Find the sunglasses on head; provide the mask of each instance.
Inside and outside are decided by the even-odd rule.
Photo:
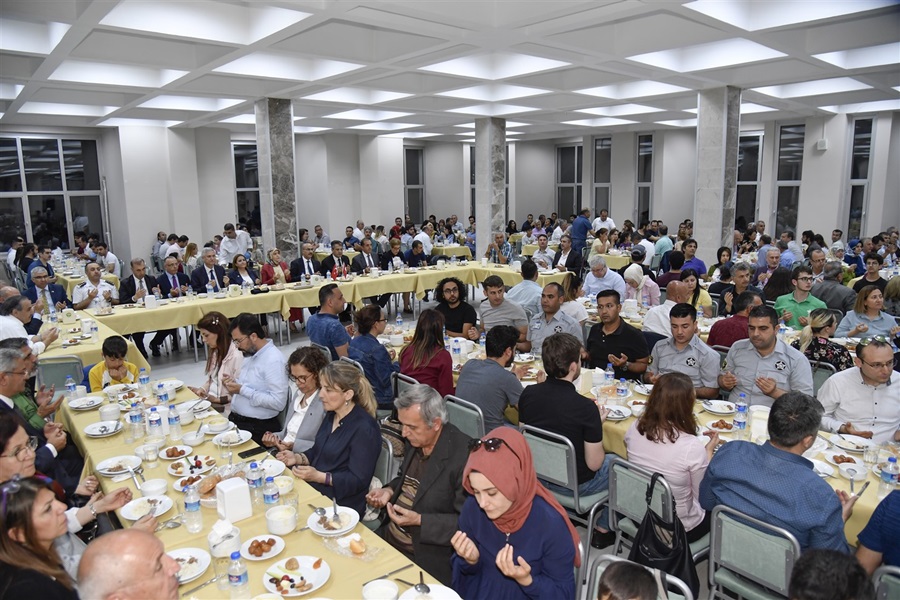
[[[500,438],[491,438],[487,439],[473,439],[469,441],[468,446],[469,453],[474,452],[483,447],[487,452],[497,452],[501,446],[506,446],[521,463],[521,459],[512,447],[504,440]]]
[[[0,485],[0,513],[5,519],[7,512],[8,499],[10,498],[21,490],[21,475],[17,473],[9,480]],[[32,477],[45,484],[51,483],[51,479],[41,475],[33,475]]]

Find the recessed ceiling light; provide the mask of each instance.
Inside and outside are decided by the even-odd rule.
[[[98,123],[98,126],[107,127],[125,127],[134,126],[157,127],[163,127],[168,128],[179,124],[179,121],[129,118],[111,118]]]
[[[515,127],[522,127],[531,126],[532,124],[525,123],[512,121],[507,121],[506,126],[510,128]],[[460,124],[453,125],[454,127],[458,127],[470,129],[475,129],[475,123],[464,123]]]
[[[362,124],[349,127],[349,129],[374,130],[392,131],[422,126],[421,124],[417,124],[393,122],[374,122],[372,123]]]
[[[665,83],[648,80],[642,80],[578,90],[575,91],[582,94],[621,100],[649,96],[654,96],[685,92],[692,91],[687,88]]]
[[[469,143],[474,144],[476,143],[476,139],[474,138],[471,138],[467,139],[461,140],[461,143]]]
[[[893,5],[895,0],[855,0],[851,2],[810,2],[806,0],[781,0],[777,2],[760,2],[753,0],[698,0],[684,4],[685,7],[746,30],[751,31],[807,22],[871,10]]]
[[[549,93],[549,90],[526,87],[499,83],[491,83],[483,85],[470,87],[444,92],[441,92],[435,95],[480,101],[485,102],[497,102]]]
[[[185,75],[187,71],[109,63],[105,63],[75,60],[64,60],[47,79],[54,80],[111,85],[153,88],[160,88]]]
[[[387,111],[364,109],[355,109],[353,110],[341,112],[324,116],[323,118],[328,118],[345,119],[367,121],[380,121],[409,116],[414,113],[391,111]]]
[[[242,114],[219,120],[223,123],[240,124],[249,124],[256,125],[256,118],[255,114]]]
[[[411,96],[412,94],[401,93],[360,88],[345,87],[329,90],[303,97],[305,100],[311,100],[357,104],[376,104],[401,99]]]
[[[313,58],[269,52],[254,52],[214,69],[214,72],[226,73],[249,76],[301,81],[313,81],[330,77],[357,69],[364,65],[327,59]]]
[[[139,105],[140,108],[148,108],[168,110],[179,110],[205,112],[214,112],[226,109],[246,101],[239,99],[216,98],[189,96],[167,95],[161,95],[146,101]]]
[[[849,114],[900,110],[900,98],[893,100],[888,100],[829,106],[824,106],[818,108],[835,113],[840,113]]]
[[[786,56],[785,54],[755,42],[740,38],[735,38],[691,46],[631,56],[627,59],[678,72],[690,72],[756,62]]]
[[[307,134],[316,133],[329,130],[331,128],[323,127],[296,126],[294,125],[293,130],[295,134]]]
[[[752,91],[779,98],[785,98],[804,97],[845,92],[872,88],[870,86],[851,78],[844,77],[827,79],[753,88]]]
[[[493,52],[454,59],[422,67],[421,70],[437,72],[471,78],[476,78],[490,80],[499,80],[566,66],[570,64],[562,61],[508,52]]]
[[[0,50],[25,53],[46,55],[50,54],[69,29],[71,25],[57,22],[39,23],[11,20],[3,17],[0,21]]]
[[[538,110],[537,108],[503,104],[483,104],[447,110],[449,112],[480,115],[483,116],[499,116],[518,113],[534,111]]]
[[[637,104],[624,104],[620,105],[583,109],[579,109],[575,112],[582,112],[602,116],[609,116],[614,117],[626,115],[634,115],[658,112],[662,112],[663,109]]]
[[[779,109],[753,103],[742,103],[740,107],[740,114],[752,114],[764,112],[775,111]],[[682,111],[694,114],[698,113],[698,108],[689,108]]]
[[[591,127],[605,127],[630,124],[636,123],[634,121],[606,117],[608,118],[587,119],[581,120],[565,121],[564,124]]]
[[[844,69],[856,69],[884,65],[896,64],[900,58],[900,41],[883,45],[818,54],[813,55],[814,57]]]
[[[697,119],[683,119],[681,120],[675,120],[657,121],[657,124],[666,125],[676,127],[696,127],[697,123]]]
[[[443,134],[424,132],[409,132],[405,133],[394,133],[384,134],[377,137],[392,138],[407,138],[411,139],[424,138],[432,137],[441,135]]]
[[[0,99],[5,100],[14,100],[19,94],[22,90],[24,86],[19,84],[5,83],[0,82]]]
[[[18,109],[18,113],[72,116],[99,117],[104,116],[118,109],[120,107],[76,104],[53,103],[43,102],[26,102]]]

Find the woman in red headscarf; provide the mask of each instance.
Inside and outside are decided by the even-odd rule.
[[[575,580],[573,566],[580,566],[579,537],[563,509],[548,490],[537,479],[530,450],[523,436],[513,428],[501,427],[492,431],[483,439],[470,441],[470,455],[463,474],[463,485],[471,495],[465,502],[459,520],[459,529],[450,540],[455,552],[452,558],[453,587],[463,598],[573,598],[575,594]]]

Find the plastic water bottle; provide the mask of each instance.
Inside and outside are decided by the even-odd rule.
[[[194,292],[192,286],[188,285],[186,294],[186,298],[188,302],[190,302],[194,301]]]
[[[616,396],[618,400],[622,400],[627,397],[628,393],[628,388],[627,383],[625,378],[620,378],[620,379],[616,386]]]
[[[263,489],[263,497],[265,505],[276,505],[280,503],[280,494],[277,486],[274,482],[274,477],[266,477]]]
[[[70,374],[66,379],[65,385],[66,389],[66,396],[69,401],[75,399],[76,391],[76,382]]]
[[[209,297],[212,297],[214,293],[214,287],[212,283],[208,281],[206,285],[206,292]]]
[[[146,398],[150,396],[151,392],[150,387],[150,379],[149,374],[145,368],[141,368],[139,374],[139,380],[140,392],[141,396]]]
[[[783,319],[779,319],[779,326],[778,335],[783,337],[785,334],[787,330],[785,323]]]
[[[459,338],[454,338],[451,343],[452,351],[452,361],[454,365],[461,363],[462,351]]]
[[[403,321],[402,314],[398,311],[395,322],[395,333],[402,333],[403,331]]]
[[[91,338],[91,343],[95,344],[99,342],[99,330],[97,322],[93,320],[91,327],[91,332],[90,330]]]
[[[133,402],[127,416],[127,426],[124,435],[125,443],[130,444],[140,439],[143,435],[142,427],[142,416],[136,402]],[[138,423],[141,427],[141,430],[138,430]]]
[[[446,332],[446,326],[443,331],[444,347],[446,351],[451,352],[452,352],[450,339],[447,333]]]
[[[162,435],[162,426],[161,417],[156,407],[152,407],[148,419],[148,426],[147,428],[148,436]]]
[[[252,462],[246,478],[250,490],[252,502],[256,505],[260,504],[262,500],[263,482],[263,471],[258,466],[257,462]]]
[[[733,418],[733,426],[735,433],[735,438],[739,440],[745,440],[747,437],[747,428],[748,407],[747,398],[745,393],[741,393],[738,400],[735,404],[736,408],[736,412]]]
[[[180,441],[182,438],[182,433],[179,415],[174,404],[170,404],[168,416],[169,434],[170,440],[174,443]]]
[[[248,289],[252,287],[252,285],[250,281],[242,278],[241,289],[242,295],[246,295],[249,294]]]
[[[486,334],[483,330],[480,334],[479,341],[479,345],[482,351],[486,350],[485,349],[486,343]]]
[[[200,532],[203,528],[203,516],[201,511],[199,490],[198,492],[197,483],[184,487],[184,503],[185,509],[184,518],[184,522],[188,532],[193,533]]]
[[[233,600],[245,600],[250,599],[248,570],[242,559],[239,551],[236,551],[231,554],[231,562],[228,568],[228,580],[230,592],[230,598]]]
[[[604,384],[608,385],[612,384],[615,380],[615,372],[612,363],[608,363],[604,373]]]
[[[891,455],[885,467],[881,469],[881,478],[879,484],[877,496],[879,500],[883,499],[895,489],[898,483],[898,473],[900,473],[900,467],[897,462],[897,458]]]
[[[162,383],[158,383],[156,389],[156,393],[157,399],[159,404],[167,404],[169,399],[168,396],[168,391]]]

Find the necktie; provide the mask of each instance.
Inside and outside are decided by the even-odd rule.
[[[43,293],[44,301],[46,306],[45,309],[47,313],[55,312],[55,307],[51,299],[48,288],[44,288]]]
[[[140,290],[144,290],[144,283],[143,279],[142,279],[138,281],[139,285],[138,289]]]
[[[313,271],[312,267],[311,262],[308,258],[306,261],[306,274],[308,275],[312,274]]]
[[[177,281],[176,277],[177,276],[173,275],[171,276],[172,282],[172,291],[177,291],[179,287]]]
[[[217,281],[213,270],[211,269],[210,268],[208,276],[209,280],[213,285],[213,287],[214,291],[218,291]]]
[[[375,267],[374,266],[372,262],[372,259],[370,254],[365,256],[367,256],[367,258],[368,266],[371,268]]]

